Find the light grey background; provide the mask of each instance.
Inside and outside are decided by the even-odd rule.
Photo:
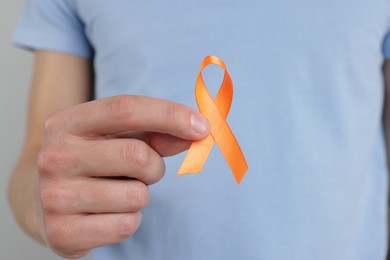
[[[2,0],[0,3],[0,109],[0,185],[1,196],[0,205],[0,260],[31,260],[62,259],[43,246],[40,245],[25,235],[17,225],[13,218],[7,202],[7,185],[9,178],[22,146],[24,135],[26,112],[26,104],[31,73],[33,56],[29,52],[18,49],[10,45],[10,38],[21,10],[23,4],[23,0],[18,0],[8,1]]]

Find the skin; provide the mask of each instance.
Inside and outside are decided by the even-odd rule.
[[[125,95],[94,101],[90,101],[92,85],[92,67],[88,60],[71,55],[37,50],[35,54],[35,63],[30,95],[27,128],[25,142],[20,158],[10,179],[8,194],[10,205],[19,224],[26,232],[38,241],[46,245],[59,255],[69,258],[78,258],[84,256],[93,248],[123,241],[135,232],[141,221],[141,211],[147,204],[150,198],[148,185],[158,182],[164,176],[165,168],[162,157],[174,155],[187,149],[191,141],[205,138],[209,133],[208,121],[196,111],[184,106],[167,101],[145,97]],[[390,93],[386,90],[386,98],[384,113],[386,136],[390,136]],[[390,86],[390,66],[387,62],[384,67],[386,86]],[[387,146],[390,147],[390,138],[387,138]]]
[[[29,102],[27,130],[24,148],[10,180],[8,194],[11,207],[17,220],[22,228],[35,239],[46,245],[59,255],[69,258],[78,258],[84,256],[93,248],[123,241],[133,234],[141,223],[141,211],[148,203],[150,196],[148,186],[159,181],[165,173],[164,156],[170,156],[182,152],[188,148],[192,140],[201,140],[208,136],[210,127],[206,119],[198,112],[188,107],[167,101],[148,97],[125,95],[90,101],[93,82],[91,63],[85,59],[67,54],[43,51],[36,51],[35,62]]]
[[[390,61],[386,61],[383,67],[385,83],[386,88],[385,95],[384,109],[383,113],[385,133],[388,155],[388,167],[390,170]],[[388,214],[388,234],[390,234],[390,214]],[[390,252],[388,252],[387,260],[388,259],[390,260]],[[390,247],[390,240],[389,242],[389,249]],[[389,201],[389,206],[390,204],[390,199]]]

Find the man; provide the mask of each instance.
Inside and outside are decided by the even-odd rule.
[[[390,53],[390,41],[385,39],[389,28],[390,7],[388,1],[300,1],[283,3],[272,1],[167,1],[28,0],[14,38],[16,44],[35,50],[36,61],[31,93],[26,143],[10,183],[10,201],[18,221],[27,232],[63,257],[78,258],[93,249],[95,259],[385,259],[387,247],[387,163],[382,119],[384,92],[382,65]],[[213,150],[202,173],[194,176],[175,177],[183,157],[162,158],[180,153],[189,147],[191,141],[204,139],[210,132],[209,121],[188,106],[194,107],[193,87],[200,61],[208,54],[215,54],[225,60],[235,85],[234,101],[228,120],[248,160],[249,170],[240,186],[236,184],[219,151]],[[209,89],[218,88],[220,71],[209,68],[203,72]],[[96,100],[88,102],[94,90]]]

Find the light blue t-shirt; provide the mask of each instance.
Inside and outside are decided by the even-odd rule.
[[[13,39],[16,44],[32,49],[54,50],[82,56],[93,60],[96,78],[96,98],[126,93],[162,98],[195,107],[194,86],[201,59],[210,54],[220,56],[227,65],[235,87],[234,99],[228,120],[247,158],[249,170],[239,187],[216,145],[201,174],[177,177],[177,172],[185,154],[166,159],[167,171],[162,181],[150,187],[152,194],[151,204],[143,211],[143,221],[138,231],[125,242],[93,250],[95,259],[132,259],[201,260],[205,259],[326,260],[351,259],[356,260],[385,259],[387,248],[387,193],[388,183],[385,146],[382,119],[384,88],[382,65],[386,57],[390,57],[390,40],[385,40],[390,27],[390,2],[386,0],[307,0],[285,1],[263,0],[166,0],[28,0]],[[216,67],[208,67],[204,72],[207,86],[215,93],[221,80],[222,71]]]

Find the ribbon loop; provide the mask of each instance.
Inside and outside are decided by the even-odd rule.
[[[245,158],[237,141],[234,135],[226,121],[227,116],[230,110],[233,96],[233,84],[224,62],[219,58],[215,56],[208,56],[202,61],[196,83],[195,93],[197,104],[201,113],[209,120],[211,127],[211,133],[205,140],[193,142],[179,170],[178,175],[193,173],[197,173],[201,171],[213,146],[214,142],[216,142],[233,173],[237,183],[239,184],[244,176],[248,168]],[[214,101],[204,82],[202,75],[202,70],[207,66],[213,64],[220,66],[224,71],[224,78]]]

